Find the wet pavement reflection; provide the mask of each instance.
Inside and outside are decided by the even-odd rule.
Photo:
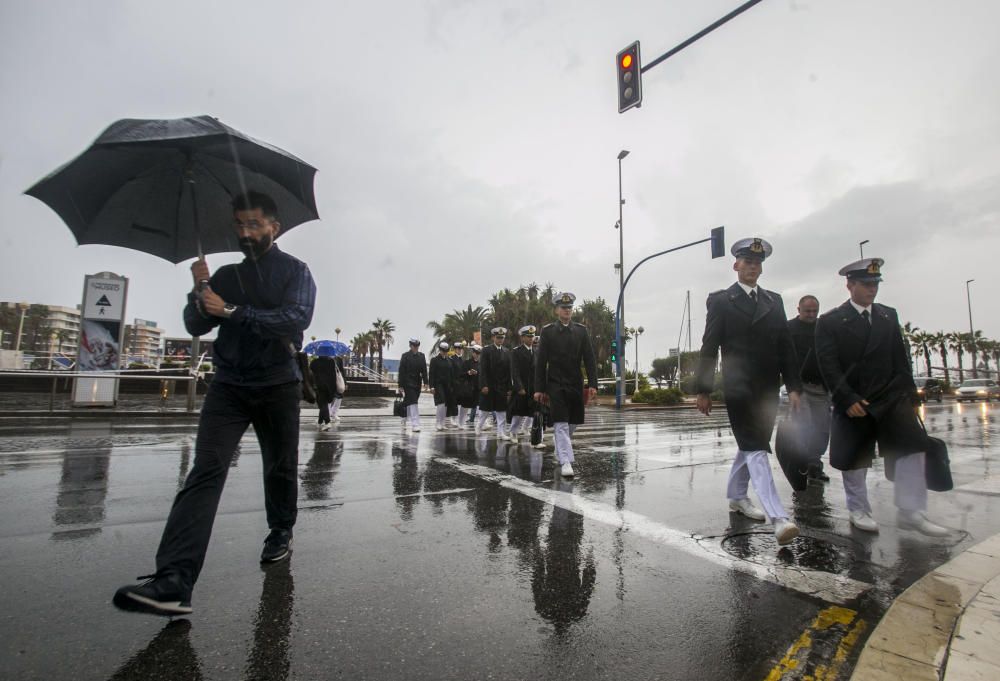
[[[265,528],[259,450],[249,432],[229,476],[191,618],[172,622],[117,612],[109,605],[113,590],[149,569],[170,502],[191,466],[195,424],[153,420],[25,420],[0,422],[0,512],[0,569],[7,585],[0,646],[10,678],[63,678],[72,659],[74,679],[259,679],[318,678],[439,679],[765,678],[792,643],[834,607],[851,616],[812,635],[803,669],[816,669],[855,627],[872,627],[896,595],[924,574],[1000,528],[1000,478],[995,478],[998,406],[942,404],[923,409],[928,429],[949,443],[957,490],[931,496],[931,515],[955,531],[942,541],[897,529],[891,488],[878,465],[869,478],[878,534],[860,533],[849,525],[840,477],[793,494],[779,479],[779,489],[804,533],[799,540],[779,550],[768,527],[728,513],[724,498],[725,482],[735,445],[723,416],[702,417],[691,410],[633,411],[592,410],[576,437],[576,479],[561,479],[552,453],[463,430],[433,431],[409,434],[377,407],[350,412],[328,432],[316,432],[314,414],[304,412],[300,450],[300,509],[292,559],[262,570],[256,562]],[[837,678],[847,678],[863,636],[838,668]]]

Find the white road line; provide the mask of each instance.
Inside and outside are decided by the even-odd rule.
[[[491,482],[551,505],[575,512],[588,519],[627,531],[633,534],[733,570],[749,574],[759,579],[834,603],[845,604],[870,589],[873,585],[840,575],[799,567],[776,564],[765,565],[739,560],[725,551],[719,540],[706,538],[671,528],[648,517],[631,511],[616,509],[606,504],[592,501],[575,494],[537,487],[532,483],[487,467],[448,457],[435,457],[434,461],[448,465],[479,479]]]

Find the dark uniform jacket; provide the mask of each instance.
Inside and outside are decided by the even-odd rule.
[[[532,350],[522,344],[510,352],[511,373],[513,384],[513,390],[508,411],[509,415],[522,416],[531,416],[534,412],[533,394],[534,390],[534,354]],[[523,395],[518,394],[522,389],[526,393]]]
[[[817,359],[825,382],[832,395],[834,410],[831,431],[830,462],[835,468],[846,470],[870,466],[876,440],[882,455],[896,456],[925,451],[926,437],[911,406],[917,402],[916,391],[896,309],[876,303],[872,305],[871,324],[869,324],[848,301],[818,318],[815,342]],[[848,408],[863,400],[868,400],[867,416],[854,418],[845,415]]]
[[[511,390],[512,383],[510,365],[510,351],[503,346],[498,347],[494,344],[490,344],[481,353],[479,373],[479,389],[486,388],[490,389],[487,395],[481,395],[480,402],[480,408],[484,411],[505,411],[507,406],[508,394]]]
[[[583,380],[581,365],[585,367],[587,375],[587,387],[597,389],[596,359],[588,330],[584,325],[575,322],[565,325],[560,322],[553,322],[542,328],[535,368],[535,391],[548,395],[552,422],[584,423]]]
[[[791,338],[795,347],[798,364],[798,374],[803,384],[824,385],[823,380],[816,357],[814,341],[815,337],[816,323],[808,323],[796,318],[788,320],[788,326]]]
[[[795,350],[789,334],[783,301],[779,294],[757,287],[758,300],[756,305],[737,282],[729,288],[711,293],[708,298],[706,325],[697,373],[698,392],[707,394],[713,391],[716,360],[721,347],[723,385],[728,416],[739,447],[743,451],[771,451],[770,442],[777,410],[780,385],[784,382],[790,392],[801,390]]]
[[[478,372],[480,369],[480,362],[470,358],[462,362],[461,369],[458,377],[456,395],[457,393],[458,402],[462,407],[469,408],[475,407],[479,401],[479,378],[478,374],[470,375],[469,371],[474,371]]]
[[[439,355],[434,356],[430,361],[429,376],[429,386],[434,389],[434,401],[436,405],[447,403],[451,404],[453,392],[454,372],[454,365],[451,357],[443,356]]]
[[[428,380],[426,358],[422,352],[412,352],[408,351],[401,356],[398,372],[398,383],[404,391],[404,405],[416,404],[419,399],[419,394],[422,387]]]

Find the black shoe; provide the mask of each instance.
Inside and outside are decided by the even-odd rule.
[[[148,580],[142,584],[125,586],[117,590],[113,599],[114,605],[123,610],[171,617],[192,613],[191,601],[191,590],[183,585],[179,575],[171,573],[160,575],[155,574],[137,578]]]
[[[264,542],[264,548],[261,555],[260,562],[265,563],[271,563],[280,561],[288,557],[291,553],[292,533],[290,530],[280,529],[272,529]]]

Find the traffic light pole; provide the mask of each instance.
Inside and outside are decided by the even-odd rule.
[[[645,65],[641,66],[640,73],[644,73],[726,23],[762,1],[763,0],[750,0],[728,14],[681,43],[659,57]]]
[[[615,338],[618,351],[618,359],[619,373],[622,362],[622,340],[621,336],[622,330],[622,310],[625,287],[637,269],[647,261],[657,257],[706,242],[713,242],[713,258],[720,256],[715,254],[720,250],[719,246],[724,239],[723,227],[712,229],[712,236],[653,254],[642,259],[632,268],[622,284],[616,306],[615,321]],[[624,382],[620,372],[616,382],[616,408],[621,409],[623,401],[623,390]]]

